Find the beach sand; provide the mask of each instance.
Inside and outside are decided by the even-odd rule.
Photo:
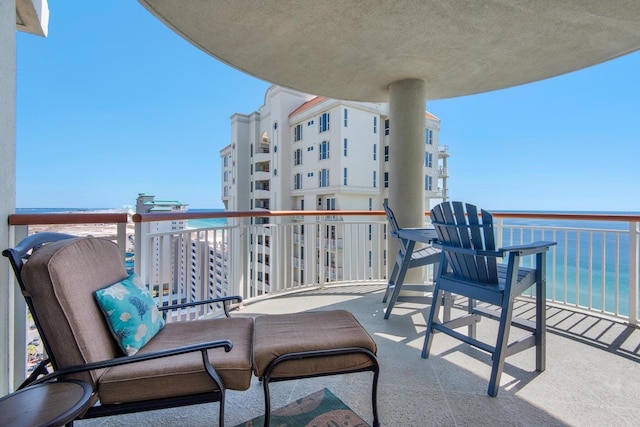
[[[66,224],[44,225],[29,225],[29,234],[40,232],[53,232],[64,233],[79,236],[89,236],[105,238],[116,241],[117,237],[117,226],[114,224]],[[135,225],[132,223],[127,223],[126,228],[127,242],[126,252],[134,252]]]

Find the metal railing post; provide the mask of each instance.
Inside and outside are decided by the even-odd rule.
[[[117,244],[120,250],[121,255],[123,262],[126,262],[126,250],[127,240],[126,231],[127,223],[117,223]]]
[[[638,293],[639,289],[638,276],[638,267],[639,263],[638,256],[638,228],[639,222],[630,222],[629,225],[629,324],[637,326],[638,324]]]

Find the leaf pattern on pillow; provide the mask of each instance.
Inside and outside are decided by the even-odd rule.
[[[134,296],[130,296],[132,297],[129,297],[129,301],[136,309],[141,320],[143,320],[144,316],[144,315],[148,310],[148,306],[139,298]]]

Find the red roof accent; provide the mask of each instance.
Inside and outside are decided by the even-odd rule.
[[[428,118],[438,121],[440,121],[440,119],[435,116],[427,111],[426,113],[425,111],[425,117]]]
[[[317,96],[304,103],[297,108],[292,112],[289,115],[290,118],[299,113],[325,100],[327,98],[319,96]]]

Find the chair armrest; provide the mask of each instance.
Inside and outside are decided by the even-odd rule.
[[[513,253],[517,252],[519,256],[523,256],[545,252],[549,250],[550,246],[553,246],[557,244],[557,242],[549,241],[538,241],[527,244],[512,246],[501,248],[498,250],[506,252]]]
[[[148,353],[129,356],[125,356],[107,360],[72,366],[52,372],[52,373],[40,378],[28,385],[33,385],[50,381],[62,376],[88,371],[150,360],[193,352],[200,351],[203,356],[203,360],[208,361],[207,354],[207,350],[222,347],[227,352],[231,351],[233,345],[230,340],[218,340],[201,343]]]
[[[207,304],[211,304],[219,302],[224,302],[223,306],[224,312],[226,317],[230,317],[228,310],[228,306],[227,301],[235,301],[242,302],[242,296],[228,296],[224,297],[190,302],[165,306],[158,306],[158,310],[165,311],[194,306]]]
[[[432,244],[433,247],[438,248],[444,250],[442,251],[454,252],[467,255],[478,256],[500,257],[504,256],[504,252],[502,249],[498,250],[479,250],[468,248],[464,248],[451,246],[439,243],[439,241],[434,241]]]

